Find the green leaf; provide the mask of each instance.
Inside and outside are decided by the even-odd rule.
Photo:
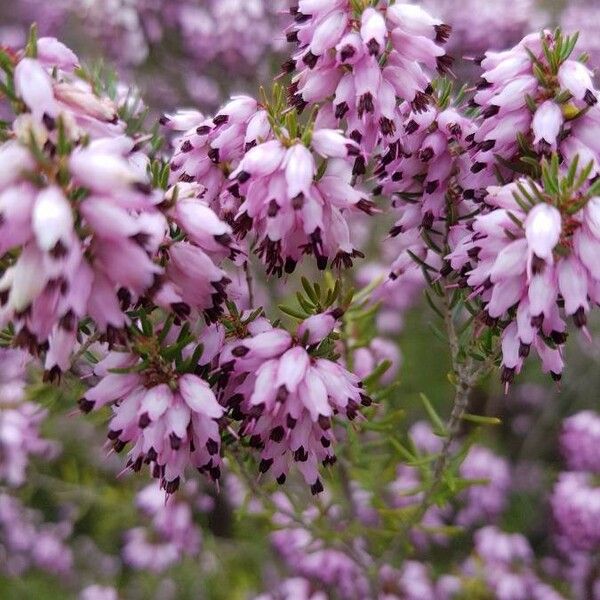
[[[285,314],[294,318],[302,321],[306,319],[307,315],[299,311],[285,305],[278,305],[278,309]]]
[[[424,393],[420,393],[419,395],[421,402],[422,402],[431,422],[432,422],[433,426],[434,433],[445,438],[448,434],[445,425],[428,398]]]
[[[27,43],[25,49],[25,56],[32,58],[37,58],[37,48],[38,32],[37,23],[33,23],[30,28]]]
[[[496,417],[491,417],[476,415],[468,413],[465,413],[462,417],[463,420],[477,424],[482,425],[497,426],[502,424],[502,420]]]
[[[319,303],[319,296],[316,292],[316,285],[314,289],[306,277],[301,277],[301,284],[310,300],[316,305]]]
[[[384,360],[374,369],[372,373],[363,380],[363,385],[367,388],[379,382],[380,378],[387,372],[392,365],[392,362],[389,360]]]

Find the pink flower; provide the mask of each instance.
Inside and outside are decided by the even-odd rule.
[[[338,320],[341,316],[341,310],[334,310],[334,311],[319,314],[309,317],[300,324],[297,332],[299,339],[303,341],[308,346],[319,343],[329,335],[333,331],[337,324]]]
[[[568,38],[545,31],[541,34],[530,34],[510,50],[502,52],[487,52],[481,62],[484,71],[472,104],[480,107],[483,123],[471,137],[470,159],[462,165],[459,181],[467,198],[475,198],[481,194],[480,190],[497,182],[496,169],[507,182],[514,178],[514,173],[496,160],[496,156],[510,162],[520,153],[519,138],[533,141],[533,149],[545,155],[551,150],[558,150],[571,162],[578,154],[582,164],[596,161],[596,167],[590,176],[597,174],[598,142],[588,133],[595,119],[586,110],[596,97],[588,69],[580,62],[565,58],[557,65],[550,65],[544,53],[544,47],[552,54],[559,45],[564,46]],[[565,93],[573,95],[569,128],[563,113],[565,106]],[[537,62],[536,72],[533,56]]]
[[[55,38],[51,37],[42,37],[37,40],[37,59],[45,66],[51,68],[57,67],[61,70],[67,72],[72,72],[79,64],[79,60],[73,51],[64,44]]]
[[[418,226],[431,229],[435,222],[446,217],[446,196],[456,171],[466,160],[464,155],[468,145],[467,141],[476,131],[475,123],[453,108],[442,109],[432,106],[421,112],[416,112],[407,104],[402,104],[395,120],[397,133],[391,137],[390,142],[383,145],[376,173],[379,178],[383,194],[392,196],[395,205],[404,208],[403,217],[392,230],[393,235],[405,234]]]
[[[172,566],[187,556],[195,556],[199,553],[201,540],[200,532],[194,523],[192,508],[189,502],[183,498],[183,494],[165,499],[164,493],[158,484],[152,484],[142,489],[137,495],[136,504],[143,514],[152,521],[149,528],[138,527],[127,531],[125,535],[126,542],[122,551],[124,561],[131,567],[137,570],[147,570],[159,573]]]
[[[5,558],[2,563],[2,571],[8,575],[20,576],[28,569],[38,569],[47,573],[63,577],[71,575],[73,566],[73,555],[67,541],[72,532],[72,524],[67,521],[52,523],[43,521],[43,516],[41,512],[29,509],[16,498],[2,492],[0,496],[0,542]]]
[[[588,410],[579,412],[564,420],[560,440],[561,452],[570,470],[594,473],[600,472],[600,458],[598,454],[600,447],[600,418],[597,412]]]
[[[595,551],[600,544],[600,530],[598,525],[600,514],[600,492],[590,474],[581,472],[566,472],[561,473],[552,493],[551,501],[554,518],[561,534],[565,536],[572,548],[578,550]]]
[[[113,413],[109,426],[108,436],[117,452],[130,445],[127,466],[138,472],[144,464],[149,464],[153,477],[159,479],[163,488],[170,494],[178,488],[187,466],[191,465],[214,480],[219,478],[221,465],[219,420],[223,414],[223,409],[206,381],[190,372],[178,372],[173,360],[157,355],[142,360],[132,353],[112,352],[95,367],[94,372],[100,381],[87,391],[78,404],[85,413],[111,404]],[[209,365],[218,349],[207,343],[198,360],[200,365]],[[211,340],[214,329],[208,327],[198,339],[200,344],[206,339]],[[170,335],[159,352],[168,352],[169,342],[177,342],[177,336]],[[193,348],[184,352],[186,358],[194,357]],[[192,372],[199,365],[189,365]],[[135,368],[141,364],[143,369]]]
[[[69,199],[59,186],[51,185],[38,191],[25,180],[1,191],[0,210],[4,216],[0,229],[5,230],[2,252],[8,252],[20,246],[21,254],[11,261],[0,282],[4,319],[16,323],[18,342],[34,350],[41,348],[49,341],[51,348],[45,368],[58,372],[67,368],[79,320],[87,316],[93,319],[102,333],[123,328],[127,321],[121,302],[126,298],[125,308],[142,296],[153,284],[161,269],[153,260],[166,232],[166,223],[154,206],[152,197],[138,190],[131,184],[139,178],[125,156],[116,155],[111,160],[127,178],[114,181],[111,189],[106,183],[97,185],[89,164],[85,166],[85,176],[80,180],[83,170],[74,167],[75,185],[90,184],[83,199],[76,203]],[[105,163],[96,174],[99,182],[108,171]]]
[[[531,348],[535,348],[541,359],[544,371],[559,379],[563,368],[561,348],[567,338],[564,316],[571,316],[576,326],[587,332],[585,328],[591,300],[597,303],[600,277],[596,261],[592,259],[600,241],[595,232],[595,198],[585,199],[585,191],[572,190],[573,199],[583,193],[584,200],[574,213],[570,207],[571,200],[551,199],[552,203],[540,202],[525,210],[526,200],[514,200],[520,193],[518,185],[528,187],[528,181],[489,188],[485,199],[486,211],[475,217],[469,231],[449,256],[452,267],[465,275],[464,281],[484,303],[487,321],[495,323],[502,319],[505,324],[502,339],[504,372],[503,379],[508,382],[521,367]]]
[[[153,298],[157,304],[177,314],[179,318],[186,318],[199,312],[203,314],[207,322],[215,322],[222,313],[222,304],[226,296],[226,287],[231,281],[219,265],[225,257],[235,258],[239,251],[233,241],[231,227],[219,218],[202,198],[202,192],[199,184],[179,183],[168,191],[164,203],[166,213],[170,221],[179,228],[180,233],[185,234],[185,240],[179,235],[177,240],[168,240],[162,252],[166,262],[165,274]]]
[[[558,136],[562,127],[564,120],[562,112],[560,108],[555,102],[548,100],[539,106],[534,116],[532,123],[532,128],[534,135],[534,144],[538,144],[544,142],[554,149],[556,149]]]
[[[47,415],[47,411],[35,403],[26,401],[25,370],[30,358],[27,354],[18,350],[0,349],[0,481],[12,487],[19,486],[25,483],[27,467],[31,456],[44,456],[49,459],[56,454],[57,446],[51,442],[42,438],[40,434],[40,427]]]
[[[465,526],[471,526],[477,523],[488,523],[496,521],[505,509],[511,485],[511,473],[508,461],[485,447],[474,445],[470,449],[460,468],[460,474],[463,479],[474,481],[485,481],[485,483],[472,485],[460,494],[459,499],[464,504],[456,516],[456,523]]]
[[[551,260],[552,253],[560,238],[562,227],[562,222],[561,215],[558,209],[547,204],[542,203],[535,206],[527,215],[525,222],[525,234],[529,249],[536,256],[546,261]]]
[[[175,150],[170,162],[171,184],[193,182],[200,186],[197,195],[227,221],[231,221],[236,213],[240,203],[238,190],[228,182],[228,174],[237,167],[245,152],[258,143],[267,141],[272,135],[266,112],[254,99],[246,96],[237,96],[219,110],[213,118],[204,118],[197,112],[186,112],[163,117],[162,122],[171,128],[185,132],[175,141]]]
[[[593,73],[583,63],[573,60],[566,60],[561,66],[558,72],[558,79],[562,87],[570,92],[577,100],[583,100],[590,106],[595,105],[598,101],[593,82]]]
[[[428,101],[430,77],[421,65],[431,70],[448,71],[452,62],[441,46],[449,36],[450,28],[413,5],[380,3],[360,9],[358,15],[354,14],[355,6],[347,0],[315,4],[301,2],[291,12],[295,22],[287,29],[288,42],[298,42],[298,50],[285,66],[290,71],[297,71],[290,88],[292,102],[300,112],[306,105],[324,101],[333,103],[333,109],[338,120],[345,118],[353,138],[358,140],[366,149],[373,150],[381,135],[393,134],[393,123],[397,97],[413,104],[416,110],[422,110]],[[324,110],[329,111],[332,106],[326,104]],[[386,60],[380,64],[380,58],[385,55]]]
[[[125,124],[119,121],[117,114],[117,105],[109,98],[100,96],[95,92],[91,84],[77,74],[74,68],[79,62],[75,54],[66,46],[54,38],[39,38],[38,43],[38,58],[23,57],[16,65],[14,73],[16,93],[23,101],[29,111],[38,130],[44,131],[55,142],[57,138],[56,119],[60,117],[64,128],[69,138],[76,139],[88,135],[94,138],[121,135],[125,133]]]
[[[116,106],[110,99],[96,95],[91,86],[72,71],[76,58],[69,49],[53,39],[44,39],[38,59],[23,58],[15,68],[16,88],[30,112],[23,113],[14,122],[15,139],[1,145],[2,165],[0,172],[1,253],[6,266],[0,281],[0,320],[4,325],[12,321],[16,331],[16,343],[35,353],[46,352],[45,366],[51,378],[70,367],[71,352],[76,342],[79,321],[90,318],[99,332],[111,340],[129,323],[126,311],[154,287],[163,269],[158,263],[158,251],[165,238],[168,224],[157,208],[160,196],[151,192],[146,171],[147,160],[135,140],[125,135],[125,124],[116,119]]]
[[[359,379],[340,365],[327,359],[312,357],[309,349],[297,344],[286,330],[268,328],[256,322],[253,328],[255,332],[252,337],[228,343],[220,358],[223,391],[222,402],[228,407],[233,417],[241,420],[240,433],[249,438],[250,445],[261,451],[260,472],[271,471],[280,484],[284,482],[291,464],[295,462],[314,495],[324,489],[319,476],[319,462],[326,466],[336,461],[332,446],[335,440],[332,427],[334,417],[343,415],[350,420],[356,418],[361,404],[370,404],[370,399],[361,391]],[[300,325],[301,330],[313,335],[317,333],[313,323]],[[319,327],[321,334],[328,334],[327,328]],[[313,337],[312,346],[318,341]]]
[[[359,153],[356,144],[347,138],[342,141],[339,132],[328,130],[316,130],[316,146],[309,146],[298,140],[271,140],[253,147],[247,152],[230,178],[243,200],[235,219],[234,229],[241,238],[250,232],[256,237],[257,245],[256,253],[266,265],[268,273],[280,276],[285,272],[291,273],[304,254],[313,254],[320,269],[326,268],[330,258],[333,265],[351,266],[353,257],[362,256],[351,243],[346,217],[350,212],[361,211],[371,214],[374,207],[368,196],[352,185],[352,165],[347,161]],[[317,179],[315,152],[328,159],[324,170]]]
[[[35,118],[41,120],[45,114],[50,117],[54,117],[57,111],[52,85],[52,81],[46,70],[37,60],[29,58],[23,58],[16,67],[14,75],[15,81],[15,90],[31,110]]]

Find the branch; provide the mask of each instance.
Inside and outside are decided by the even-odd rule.
[[[444,295],[444,320],[450,347],[452,366],[456,380],[455,387],[455,392],[452,410],[445,427],[446,435],[442,449],[434,465],[433,475],[431,484],[425,493],[419,509],[416,514],[415,524],[420,522],[433,503],[436,494],[442,485],[445,472],[452,457],[452,445],[460,433],[461,423],[467,410],[470,396],[472,389],[482,375],[482,369],[476,368],[472,357],[468,354],[461,353],[460,341],[456,329],[447,288],[443,285]]]
[[[244,269],[248,291],[249,308],[252,310],[254,307],[254,298],[253,281],[252,274],[250,268],[249,262],[248,260],[244,262]]]

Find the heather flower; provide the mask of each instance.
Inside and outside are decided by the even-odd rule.
[[[462,505],[455,518],[456,523],[463,526],[470,526],[476,523],[487,523],[494,522],[503,512],[506,506],[511,482],[511,473],[507,461],[503,458],[498,456],[488,449],[480,446],[475,445],[470,448],[468,453],[460,467],[460,476],[465,480],[478,481],[485,480],[483,484],[477,483],[467,488],[464,492],[460,494],[458,500]]]
[[[169,128],[183,133],[175,141],[174,153],[170,161],[171,176],[170,180],[172,184],[193,182],[200,186],[200,197],[226,221],[232,222],[241,202],[237,186],[231,186],[228,180],[230,174],[236,168],[246,152],[256,145],[271,138],[272,134],[267,113],[254,99],[247,96],[235,96],[211,118],[205,118],[195,111],[185,111],[170,115],[164,115],[161,121]]]
[[[417,5],[381,2],[360,9],[348,0],[320,3],[309,0],[302,0],[290,10],[295,22],[287,30],[288,41],[298,43],[298,50],[284,67],[290,71],[296,71],[290,90],[291,101],[300,111],[308,104],[332,100],[336,119],[345,118],[352,136],[370,150],[374,148],[380,136],[394,134],[394,121],[397,97],[412,103],[416,110],[422,110],[429,100],[430,71],[448,72],[452,62],[442,47],[450,33],[450,27],[432,17]]]
[[[164,242],[161,253],[165,266],[164,275],[160,280],[153,298],[156,304],[175,313],[180,318],[187,318],[202,313],[208,323],[216,322],[223,311],[222,305],[226,297],[226,289],[231,280],[219,265],[225,257],[235,258],[239,252],[233,240],[231,227],[219,218],[203,198],[204,190],[198,183],[178,183],[168,191],[162,204],[163,210],[172,226],[177,228],[177,233]]]
[[[165,503],[164,494],[158,484],[151,484],[140,491],[137,496],[136,503],[141,512],[152,520],[151,532],[140,526],[125,533],[125,544],[122,552],[124,561],[131,567],[137,570],[148,570],[154,572],[161,572],[178,562],[184,556],[193,556],[198,554],[200,547],[200,532],[194,524],[191,505],[180,497],[169,497]]]
[[[88,586],[81,591],[79,595],[79,600],[118,600],[118,595],[117,590],[111,587],[94,584]]]
[[[70,140],[76,141],[85,136],[96,138],[119,136],[125,134],[125,124],[118,119],[118,107],[113,100],[105,96],[100,96],[89,82],[79,75],[75,68],[79,63],[77,56],[66,46],[54,38],[40,38],[37,43],[38,58],[23,57],[16,62],[13,75],[16,94],[23,103],[33,120],[30,125],[36,134],[44,137],[43,143],[48,138],[56,145],[60,133],[56,121],[59,115],[63,121],[62,128]],[[27,142],[28,130],[22,132]]]
[[[589,410],[578,413],[564,420],[560,440],[561,452],[570,470],[600,473],[600,462],[599,445],[600,437],[600,418],[596,412]]]
[[[273,522],[279,528],[270,535],[271,545],[294,575],[304,578],[312,582],[317,590],[329,590],[342,600],[357,600],[369,597],[369,585],[358,563],[346,550],[330,547],[324,541],[314,537],[309,525],[319,516],[314,507],[310,507],[300,515],[306,526],[304,526],[290,517],[294,509],[288,498],[279,492],[273,498],[278,510],[273,517]],[[352,542],[355,552],[363,556],[365,560],[369,560],[361,546],[361,540],[358,538]],[[329,507],[329,519],[333,521],[340,520],[336,505]]]
[[[523,180],[508,185],[488,188],[485,203],[491,210],[476,217],[470,226],[471,234],[462,240],[450,256],[452,267],[464,274],[464,281],[484,303],[486,321],[493,323],[503,320],[502,350],[503,354],[503,381],[510,382],[521,369],[524,360],[533,346],[541,358],[544,372],[550,372],[555,379],[560,379],[563,363],[560,348],[566,338],[566,325],[563,315],[572,318],[575,325],[587,334],[586,323],[591,301],[598,302],[598,283],[600,275],[594,258],[599,238],[596,224],[597,198],[586,195],[585,191],[567,187],[560,198],[552,199],[552,192],[547,190],[548,200],[541,201],[541,195],[529,204],[519,196],[525,189],[539,190],[534,183]],[[559,179],[558,166],[555,162],[555,179]],[[576,170],[576,164],[571,166],[572,171]]]
[[[301,337],[295,338],[285,330],[271,327],[259,320],[252,324],[251,337],[228,343],[220,357],[223,390],[221,402],[228,407],[233,417],[241,421],[240,434],[249,438],[250,445],[260,450],[260,473],[271,471],[280,484],[284,482],[291,465],[295,463],[314,495],[324,490],[319,475],[319,464],[330,465],[336,461],[333,447],[335,440],[333,425],[335,417],[352,420],[356,418],[361,406],[370,404],[370,400],[362,391],[359,379],[339,364],[319,355],[319,348],[325,348],[321,340],[305,347]]]
[[[47,350],[45,367],[52,377],[70,367],[70,354],[76,342],[79,320],[90,317],[99,331],[111,339],[129,323],[124,311],[146,294],[162,270],[154,259],[166,232],[166,222],[155,206],[159,198],[151,193],[146,172],[147,160],[134,140],[124,135],[125,124],[116,120],[116,107],[110,100],[96,95],[88,83],[46,62],[45,56],[72,70],[74,60],[69,50],[55,40],[41,45],[38,59],[24,58],[15,67],[15,83],[29,109],[15,120],[11,139],[1,144],[0,203],[2,239],[0,250],[6,261],[6,267],[0,280],[1,321],[15,324],[17,344],[36,352]]]
[[[25,369],[30,357],[18,350],[0,349],[0,480],[11,487],[20,486],[26,481],[26,470],[31,456],[51,457],[57,449],[55,444],[41,437],[39,429],[47,414],[46,410],[34,403],[26,401],[25,388]]]
[[[382,585],[385,590],[384,600],[394,600],[398,599],[407,600],[437,600],[439,597],[436,593],[435,585],[426,565],[415,560],[406,560],[400,570],[393,569],[388,565],[384,565],[380,571],[379,575]]]
[[[34,568],[56,575],[68,575],[72,568],[73,556],[65,542],[71,533],[71,524],[67,522],[55,523],[44,523],[39,512],[25,508],[18,499],[6,494],[0,494],[0,558],[0,570],[10,576],[20,576],[29,569]]]
[[[489,564],[530,564],[533,557],[532,551],[526,538],[520,534],[512,534],[506,533],[494,526],[486,526],[477,531],[474,536],[475,542],[475,549],[480,558]]]
[[[70,67],[75,62],[68,49],[56,41],[44,45],[40,39],[38,61],[27,59],[26,66],[35,76],[19,75],[20,61],[15,71],[15,80],[33,99],[40,114],[23,113],[15,122],[15,133],[22,141],[10,140],[2,149],[7,160],[2,224],[11,231],[1,248],[4,253],[21,245],[21,255],[8,267],[0,284],[5,297],[4,321],[13,320],[17,325],[17,342],[36,351],[47,349],[46,368],[52,376],[68,368],[79,321],[90,316],[99,330],[111,341],[130,323],[126,311],[150,294],[156,303],[176,313],[181,318],[201,311],[209,322],[219,317],[228,279],[216,263],[234,252],[230,226],[224,224],[200,198],[203,191],[187,182],[169,192],[161,206],[170,223],[181,231],[175,240],[167,236],[167,221],[159,210],[160,194],[151,192],[146,171],[148,160],[135,140],[124,135],[124,123],[114,122],[116,108],[77,82],[62,83],[59,76],[47,74],[46,56]],[[74,148],[67,160],[72,180],[67,187],[59,170],[44,187],[47,165],[28,147],[30,130],[35,132],[36,141],[48,151],[51,164],[57,160],[55,145],[67,134]],[[53,77],[58,78],[62,99],[68,98],[68,110],[52,96]],[[29,181],[29,171],[41,173],[40,190]],[[107,131],[98,120],[105,107],[110,120]],[[89,144],[83,137],[83,127],[94,138]],[[173,118],[179,125],[194,116]]]
[[[523,535],[506,533],[493,526],[487,526],[477,531],[474,536],[475,546],[475,551],[478,561],[470,559],[463,568],[466,574],[482,579],[493,596],[502,600],[525,600],[531,598],[544,598],[543,594],[547,588],[540,581],[532,568],[533,552],[527,540]]]
[[[254,146],[246,153],[238,166],[231,174],[232,187],[244,198],[234,221],[234,229],[241,238],[251,231],[256,240],[256,253],[266,265],[268,274],[292,273],[304,254],[314,255],[319,269],[325,269],[330,261],[332,266],[351,267],[353,258],[364,256],[352,244],[346,219],[350,213],[361,211],[371,215],[375,208],[368,194],[353,185],[353,168],[350,159],[361,158],[357,145],[337,130],[317,129],[312,134],[310,143],[297,139],[274,139]],[[325,168],[317,169],[319,156],[327,160]]]
[[[392,198],[393,204],[403,208],[401,217],[392,230],[392,235],[405,234],[413,228],[422,227],[430,230],[438,220],[446,218],[447,199],[453,191],[453,178],[466,158],[464,154],[468,145],[466,140],[476,132],[475,122],[460,114],[455,108],[430,106],[424,111],[416,112],[405,103],[398,110],[396,134],[383,146],[377,170],[381,190],[383,194]]]
[[[512,179],[513,173],[506,168],[506,162],[498,164],[497,157],[509,162],[518,159],[522,143],[530,145],[533,150],[543,155],[558,148],[571,161],[578,153],[585,164],[599,156],[598,141],[584,134],[595,121],[586,109],[597,104],[597,93],[593,85],[591,72],[582,62],[561,55],[551,66],[545,54],[558,56],[557,48],[562,47],[571,39],[546,31],[541,34],[529,34],[510,50],[501,52],[487,52],[480,64],[484,70],[472,103],[479,108],[484,123],[466,139],[472,142],[470,161],[465,163],[459,180],[468,198],[480,198],[481,188],[496,183],[496,169],[500,169],[506,180]]]
[[[207,327],[199,336],[190,335],[188,327],[182,328],[177,335],[173,332],[163,334],[162,346],[158,347],[152,338],[139,338],[139,355],[129,352],[112,352],[95,366],[94,373],[99,379],[98,383],[87,391],[78,403],[85,413],[111,404],[112,408],[108,437],[117,453],[129,445],[127,466],[137,472],[146,464],[150,465],[150,471],[169,495],[178,489],[188,464],[216,481],[220,476],[221,458],[219,420],[224,413],[208,383],[195,372],[203,366],[209,365],[220,349],[223,340],[220,326]]]
[[[535,0],[519,0],[512,2],[505,0],[497,0],[493,2],[480,3],[476,0],[465,0],[458,4],[452,0],[425,0],[423,7],[442,16],[446,21],[452,24],[452,35],[449,40],[448,45],[451,51],[461,56],[478,56],[489,49],[502,50],[515,44],[529,31],[533,29],[538,20],[537,6]],[[565,25],[564,29],[568,31],[575,31],[579,27],[569,27]]]
[[[590,551],[597,550],[600,544],[600,531],[598,527],[600,512],[600,488],[597,487],[592,475],[580,472],[565,472],[561,473],[552,493],[551,502],[553,514],[559,531],[568,541],[574,549]]]

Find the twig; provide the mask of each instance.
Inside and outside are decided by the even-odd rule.
[[[460,341],[458,337],[447,290],[444,286],[444,319],[450,347],[453,372],[456,378],[454,399],[451,413],[445,427],[446,435],[443,446],[435,462],[431,484],[425,492],[424,496],[419,509],[416,513],[415,524],[419,523],[433,503],[434,498],[442,484],[443,478],[451,458],[453,444],[460,432],[462,420],[467,410],[471,391],[475,384],[482,375],[481,369],[474,368],[474,359],[467,353],[464,359],[461,355]]]
[[[254,308],[254,300],[253,281],[252,274],[250,268],[249,262],[248,260],[244,262],[244,269],[247,286],[248,290],[249,308],[252,309]]]
[[[89,337],[81,346],[77,352],[73,356],[71,362],[71,370],[75,366],[76,362],[88,351],[91,346],[99,340],[101,336],[101,332],[96,332]]]

